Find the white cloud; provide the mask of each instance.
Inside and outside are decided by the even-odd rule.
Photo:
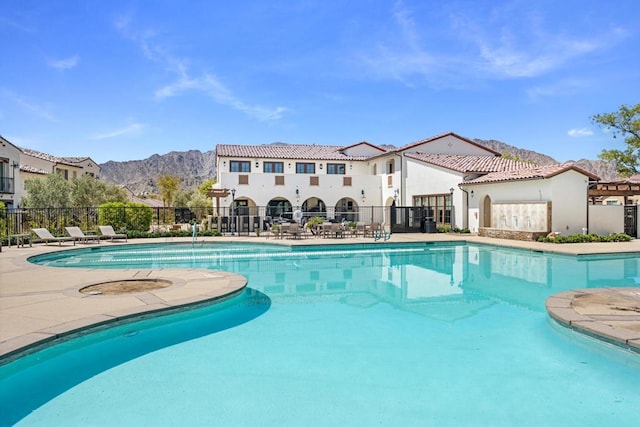
[[[110,139],[120,137],[132,136],[140,134],[143,129],[144,129],[145,125],[140,123],[133,123],[123,128],[113,131],[104,133],[96,134],[90,137],[91,140],[97,140]]]
[[[544,75],[566,66],[578,59],[608,48],[629,36],[625,29],[601,27],[594,29],[591,33],[567,32],[553,22],[545,20],[546,16],[535,10],[537,6],[514,3],[507,4],[502,8],[478,3],[475,7],[458,8],[452,3],[435,10],[412,12],[400,1],[395,4],[391,17],[396,30],[376,43],[374,48],[362,56],[362,60],[372,74],[386,78],[393,78],[406,82],[417,76],[425,79],[432,85],[447,86],[466,85],[472,79],[511,79],[536,77]],[[441,19],[437,25],[427,21],[423,22],[423,16],[435,16],[447,13],[449,20]]]
[[[57,120],[54,116],[49,110],[50,108],[47,106],[40,105],[28,100],[21,96],[16,94],[9,90],[3,89],[1,93],[6,98],[10,100],[16,104],[24,110],[35,116],[50,122],[57,122]]]
[[[567,132],[569,136],[574,137],[584,137],[593,135],[593,131],[587,128],[581,128],[579,129],[572,129]]]
[[[284,113],[287,109],[283,107],[266,107],[258,105],[251,105],[246,103],[237,97],[214,76],[210,74],[204,74],[202,77],[192,78],[187,75],[185,70],[183,70],[178,80],[157,90],[154,95],[160,99],[176,96],[185,91],[190,90],[194,90],[204,93],[221,105],[226,105],[251,117],[261,121],[273,121],[281,119]]]
[[[250,104],[238,97],[213,74],[204,71],[200,76],[192,77],[189,71],[188,60],[176,57],[163,48],[152,42],[156,32],[150,30],[142,31],[136,31],[131,28],[131,17],[127,16],[119,19],[115,24],[116,28],[126,37],[138,44],[144,55],[148,59],[159,64],[178,77],[175,81],[157,89],[154,94],[157,99],[163,99],[178,96],[190,90],[204,93],[220,105],[228,106],[248,116],[261,121],[276,121],[282,118],[284,113],[287,109],[283,107],[268,107]]]
[[[64,71],[68,69],[71,69],[77,66],[79,62],[79,58],[77,54],[73,56],[68,58],[56,60],[51,59],[47,61],[49,66],[60,71]]]

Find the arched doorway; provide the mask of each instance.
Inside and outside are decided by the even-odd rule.
[[[310,197],[304,201],[301,207],[305,219],[313,217],[321,217],[326,218],[327,213],[326,206],[323,200],[315,197]]]
[[[293,211],[291,203],[287,199],[283,198],[274,198],[269,201],[266,207],[265,216],[272,218],[277,218],[292,219],[292,215]]]
[[[259,217],[258,208],[254,200],[247,197],[241,197],[235,198],[230,207],[230,214],[231,216],[229,226],[230,230],[238,233],[239,234],[248,232],[258,227],[260,222]]]
[[[483,200],[481,216],[482,220],[480,226],[484,228],[491,228],[491,220],[492,214],[491,210],[492,202],[490,196],[486,195]]]
[[[352,221],[356,222],[359,221],[359,210],[357,202],[351,198],[342,198],[336,203],[335,208],[335,219],[339,221]]]

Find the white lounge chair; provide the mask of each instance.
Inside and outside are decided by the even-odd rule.
[[[78,227],[64,227],[69,235],[74,241],[79,241],[83,243],[89,243],[89,240],[94,240],[98,243],[100,243],[100,236],[96,235],[85,235],[83,231]]]
[[[99,226],[99,229],[102,235],[106,237],[111,239],[111,243],[115,239],[123,239],[127,242],[127,235],[125,234],[119,234],[115,232],[112,226]]]
[[[72,241],[75,246],[75,240],[71,237],[56,237],[51,234],[46,228],[33,228],[32,231],[37,235],[40,240],[45,242],[46,246],[50,242],[58,242],[60,246],[64,241]]]

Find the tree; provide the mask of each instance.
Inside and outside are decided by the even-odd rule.
[[[61,174],[53,173],[41,178],[30,179],[25,182],[26,195],[22,200],[22,206],[26,208],[49,208],[72,207],[92,207],[108,202],[126,202],[128,198],[125,190],[116,185],[104,182],[88,175],[84,175],[67,181]]]
[[[173,202],[173,197],[179,187],[180,180],[178,176],[169,174],[163,174],[158,177],[157,184],[159,188],[161,193],[164,206],[171,206]]]
[[[55,173],[51,173],[42,178],[30,179],[25,181],[24,185],[27,193],[22,200],[22,206],[26,208],[53,208],[66,207],[70,206],[70,198],[69,183],[61,174]]]
[[[110,184],[86,174],[78,178],[70,180],[70,196],[71,206],[76,207],[84,207],[97,206],[109,202],[125,202],[128,200],[126,192],[124,189],[116,185]]]
[[[208,179],[198,186],[198,190],[202,195],[206,196],[208,192],[212,189],[214,184],[216,183],[216,179]]]
[[[597,124],[611,131],[614,138],[622,136],[626,145],[625,150],[603,150],[599,156],[603,160],[616,162],[617,171],[622,177],[627,177],[639,172],[640,166],[640,103],[634,106],[621,105],[617,112],[594,115],[591,119],[593,123]]]
[[[188,202],[192,197],[195,192],[193,189],[192,189],[184,191],[182,190],[177,190],[173,197],[173,206],[178,207],[186,207]]]

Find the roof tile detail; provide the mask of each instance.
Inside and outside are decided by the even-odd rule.
[[[599,177],[578,167],[572,162],[541,166],[510,170],[492,172],[478,178],[465,182],[465,184],[474,184],[522,180],[541,179],[549,178],[569,170],[574,170],[597,181]]]
[[[490,156],[445,155],[441,154],[427,154],[418,152],[416,153],[405,153],[406,157],[448,169],[463,173],[473,172],[478,173],[485,173],[516,170],[519,169],[531,168],[532,164],[502,157]]]
[[[26,155],[48,161],[54,163],[64,164],[72,166],[75,165],[67,158],[63,158],[37,151],[31,149],[21,148],[22,152]]]
[[[313,145],[280,145],[276,144],[262,145],[234,145],[218,144],[216,148],[218,156],[223,157],[252,158],[294,159],[307,160],[364,160],[368,158],[363,156],[350,156],[346,155],[341,151],[345,148],[337,146]]]

